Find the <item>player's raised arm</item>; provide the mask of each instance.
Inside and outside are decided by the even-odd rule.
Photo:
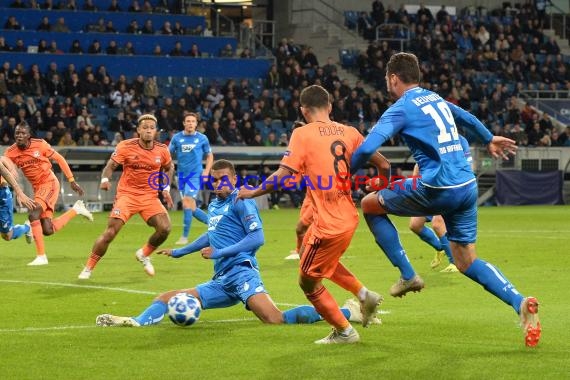
[[[57,163],[63,172],[67,179],[73,191],[77,193],[81,196],[83,196],[84,192],[82,188],[78,185],[74,178],[73,174],[68,164],[63,156],[56,151],[53,151],[53,154],[49,158],[57,162]]]

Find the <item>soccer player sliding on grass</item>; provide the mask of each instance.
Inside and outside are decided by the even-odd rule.
[[[441,215],[446,223],[451,250],[455,264],[461,273],[483,286],[486,290],[513,308],[520,317],[527,346],[535,346],[539,341],[541,328],[538,318],[538,302],[536,298],[522,296],[510,281],[493,265],[477,257],[475,247],[477,231],[477,183],[459,140],[456,122],[475,133],[485,144],[490,154],[495,158],[509,159],[507,154],[515,154],[517,147],[514,141],[505,137],[493,136],[483,124],[470,113],[444,100],[437,94],[419,87],[420,71],[417,56],[407,53],[398,53],[391,56],[386,68],[386,79],[388,92],[396,101],[381,117],[364,142],[352,156],[351,171],[357,171],[379,147],[392,136],[399,133],[405,140],[419,166],[421,177],[412,188],[398,186],[369,194],[362,200],[362,209],[370,229],[379,245],[394,266],[398,267],[402,278],[389,290],[392,296],[402,296],[411,291],[420,291],[424,282],[416,275],[401,245],[397,231],[387,215],[412,216]]]
[[[100,326],[127,326],[136,327],[157,324],[163,319],[167,311],[167,304],[170,298],[178,293],[185,292],[191,294],[200,301],[202,309],[224,308],[242,303],[264,323],[275,324],[312,323],[323,320],[312,306],[300,306],[284,312],[279,310],[268,295],[261,279],[255,253],[264,243],[262,224],[255,202],[251,200],[237,200],[237,178],[233,164],[226,160],[218,160],[212,166],[211,175],[216,198],[208,207],[208,231],[190,244],[180,249],[166,249],[156,252],[175,258],[179,258],[194,252],[201,252],[202,258],[214,260],[214,275],[212,280],[192,288],[167,291],[155,298],[154,302],[136,317],[124,317],[105,314],[96,317],[96,324]],[[349,320],[360,322],[362,318],[358,303],[348,301],[346,307],[339,311]],[[380,323],[376,318],[371,323]]]

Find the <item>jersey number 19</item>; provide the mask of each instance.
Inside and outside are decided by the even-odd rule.
[[[429,104],[421,108],[424,114],[431,116],[438,128],[440,132],[438,136],[438,143],[443,144],[451,141],[452,140],[459,140],[458,132],[455,123],[453,116],[446,102],[442,101],[435,103],[439,112],[435,109],[433,105]]]

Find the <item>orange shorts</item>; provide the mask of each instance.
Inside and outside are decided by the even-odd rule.
[[[139,213],[146,223],[152,216],[163,213],[167,213],[167,211],[158,198],[137,198],[126,195],[121,195],[116,198],[111,213],[108,217],[120,219],[125,223],[135,214]]]
[[[314,218],[313,217],[313,213],[312,202],[306,197],[302,204],[302,206],[300,212],[299,222],[306,226],[310,226],[312,223]]]
[[[314,278],[330,278],[335,271],[341,257],[349,245],[356,230],[349,231],[333,237],[319,238],[314,235],[313,226],[311,226],[305,235],[300,263],[300,272],[302,275]]]
[[[34,188],[34,201],[42,207],[43,211],[41,215],[40,214],[40,219],[49,218],[51,219],[56,205],[60,190],[60,185],[56,178],[48,181],[37,185]]]

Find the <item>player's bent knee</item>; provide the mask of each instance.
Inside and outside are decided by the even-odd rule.
[[[370,193],[363,198],[361,202],[361,206],[363,213],[367,214],[376,215],[381,215],[386,213],[384,209],[381,206],[379,202],[377,193]]]

